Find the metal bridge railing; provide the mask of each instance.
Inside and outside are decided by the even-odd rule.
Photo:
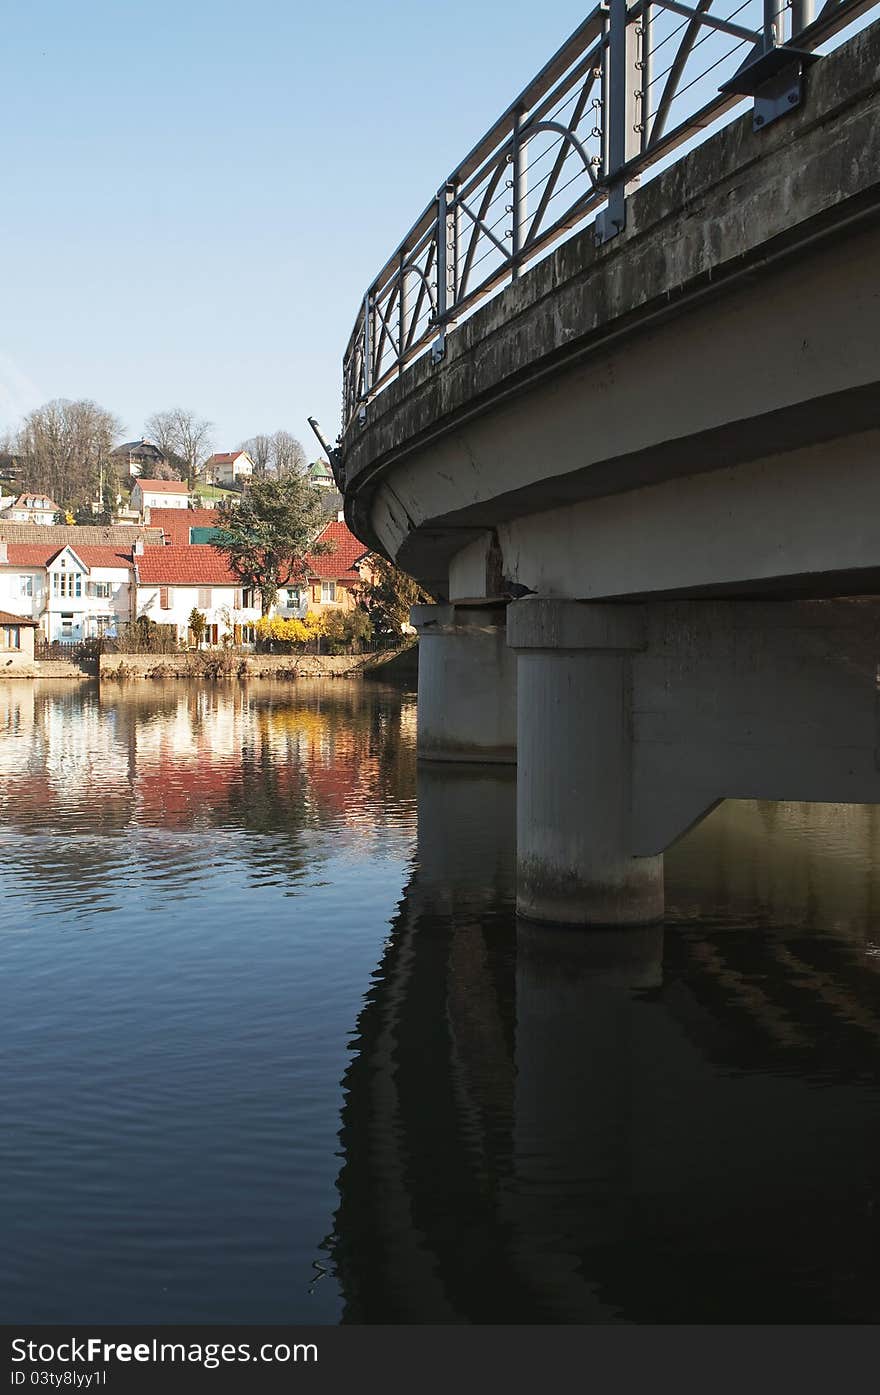
[[[625,194],[641,173],[702,132],[750,94],[755,97],[755,126],[767,124],[800,101],[802,73],[818,46],[877,4],[879,0],[828,0],[816,15],[812,0],[607,0],[593,11],[447,179],[365,293],[343,362],[343,430],[371,399],[431,343],[435,361],[442,357],[448,328],[577,225],[596,213],[596,240],[605,241],[625,226]]]

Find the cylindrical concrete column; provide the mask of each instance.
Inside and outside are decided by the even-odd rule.
[[[663,858],[632,856],[631,821],[632,788],[631,691],[631,654],[644,647],[644,613],[642,607],[534,599],[513,603],[508,611],[508,639],[518,658],[517,911],[525,918],[562,924],[619,926],[649,924],[663,916]]]
[[[516,661],[506,642],[505,608],[446,605],[418,605],[411,611],[411,622],[419,634],[418,718],[417,751],[420,759],[509,763],[516,762]]]

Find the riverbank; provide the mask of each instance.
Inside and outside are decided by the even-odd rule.
[[[228,654],[218,651],[192,652],[164,655],[105,654],[99,659],[98,676],[101,681],[124,682],[145,680],[192,679],[210,681],[262,678],[288,679],[307,678],[360,678],[381,671],[383,677],[398,673],[417,674],[417,646],[408,645],[401,649],[352,655],[312,655]]]
[[[0,680],[63,679],[73,679],[81,681],[93,681],[97,675],[97,666],[95,662],[85,665],[66,660],[36,660],[32,663],[11,665],[5,668],[0,668]]]

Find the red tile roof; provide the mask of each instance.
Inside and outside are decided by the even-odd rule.
[[[188,545],[190,527],[217,527],[220,522],[220,514],[214,509],[151,508],[150,513],[151,526],[157,526],[161,528],[170,542],[180,545]]]
[[[360,576],[354,568],[354,563],[364,556],[368,549],[350,531],[344,522],[332,521],[326,525],[318,537],[318,541],[326,541],[335,544],[333,551],[317,555],[307,554],[306,562],[312,575],[325,579],[347,580],[358,581]]]
[[[30,506],[40,511],[45,511],[50,508],[58,513],[58,505],[48,495],[31,492],[20,493],[11,508],[20,509]],[[32,505],[27,505],[30,499]]]
[[[142,583],[156,583],[164,585],[209,585],[213,584],[240,586],[242,582],[231,570],[225,557],[214,547],[202,545],[179,545],[173,544],[162,548],[148,549],[136,559],[138,579]]]
[[[44,543],[7,543],[8,567],[45,567],[69,545],[60,546]],[[104,568],[131,567],[132,561],[131,552],[110,546],[82,545],[70,548],[89,570],[94,567]],[[149,551],[162,551],[157,548]]]
[[[0,623],[17,625],[34,628],[38,628],[38,622],[29,617],[23,616],[2,610],[0,610]]]
[[[136,482],[136,487],[140,487],[142,493],[167,493],[172,494],[189,493],[189,485],[184,481],[144,479],[139,478]]]
[[[215,453],[204,463],[207,464],[231,463],[242,455],[247,455],[247,452],[239,450],[230,452],[220,453]]]

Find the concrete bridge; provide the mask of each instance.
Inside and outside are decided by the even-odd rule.
[[[730,44],[749,27],[712,15],[712,2],[611,4],[587,21],[458,169],[369,289],[346,356],[346,419],[334,462],[350,525],[365,542],[396,561],[438,599],[413,613],[420,636],[419,753],[425,760],[517,762],[517,907],[526,918],[572,924],[640,924],[663,917],[663,851],[724,797],[880,803],[877,703],[880,643],[880,368],[880,24],[872,25],[812,63],[816,47],[864,6],[791,11],[795,32],[785,40],[771,2],[727,57],[734,70],[716,94],[708,70],[693,77],[702,105],[671,117],[701,38]],[[637,187],[638,179],[749,93],[755,106]],[[573,202],[549,211],[573,162],[584,186]],[[509,238],[492,231],[492,207],[505,198]]]

